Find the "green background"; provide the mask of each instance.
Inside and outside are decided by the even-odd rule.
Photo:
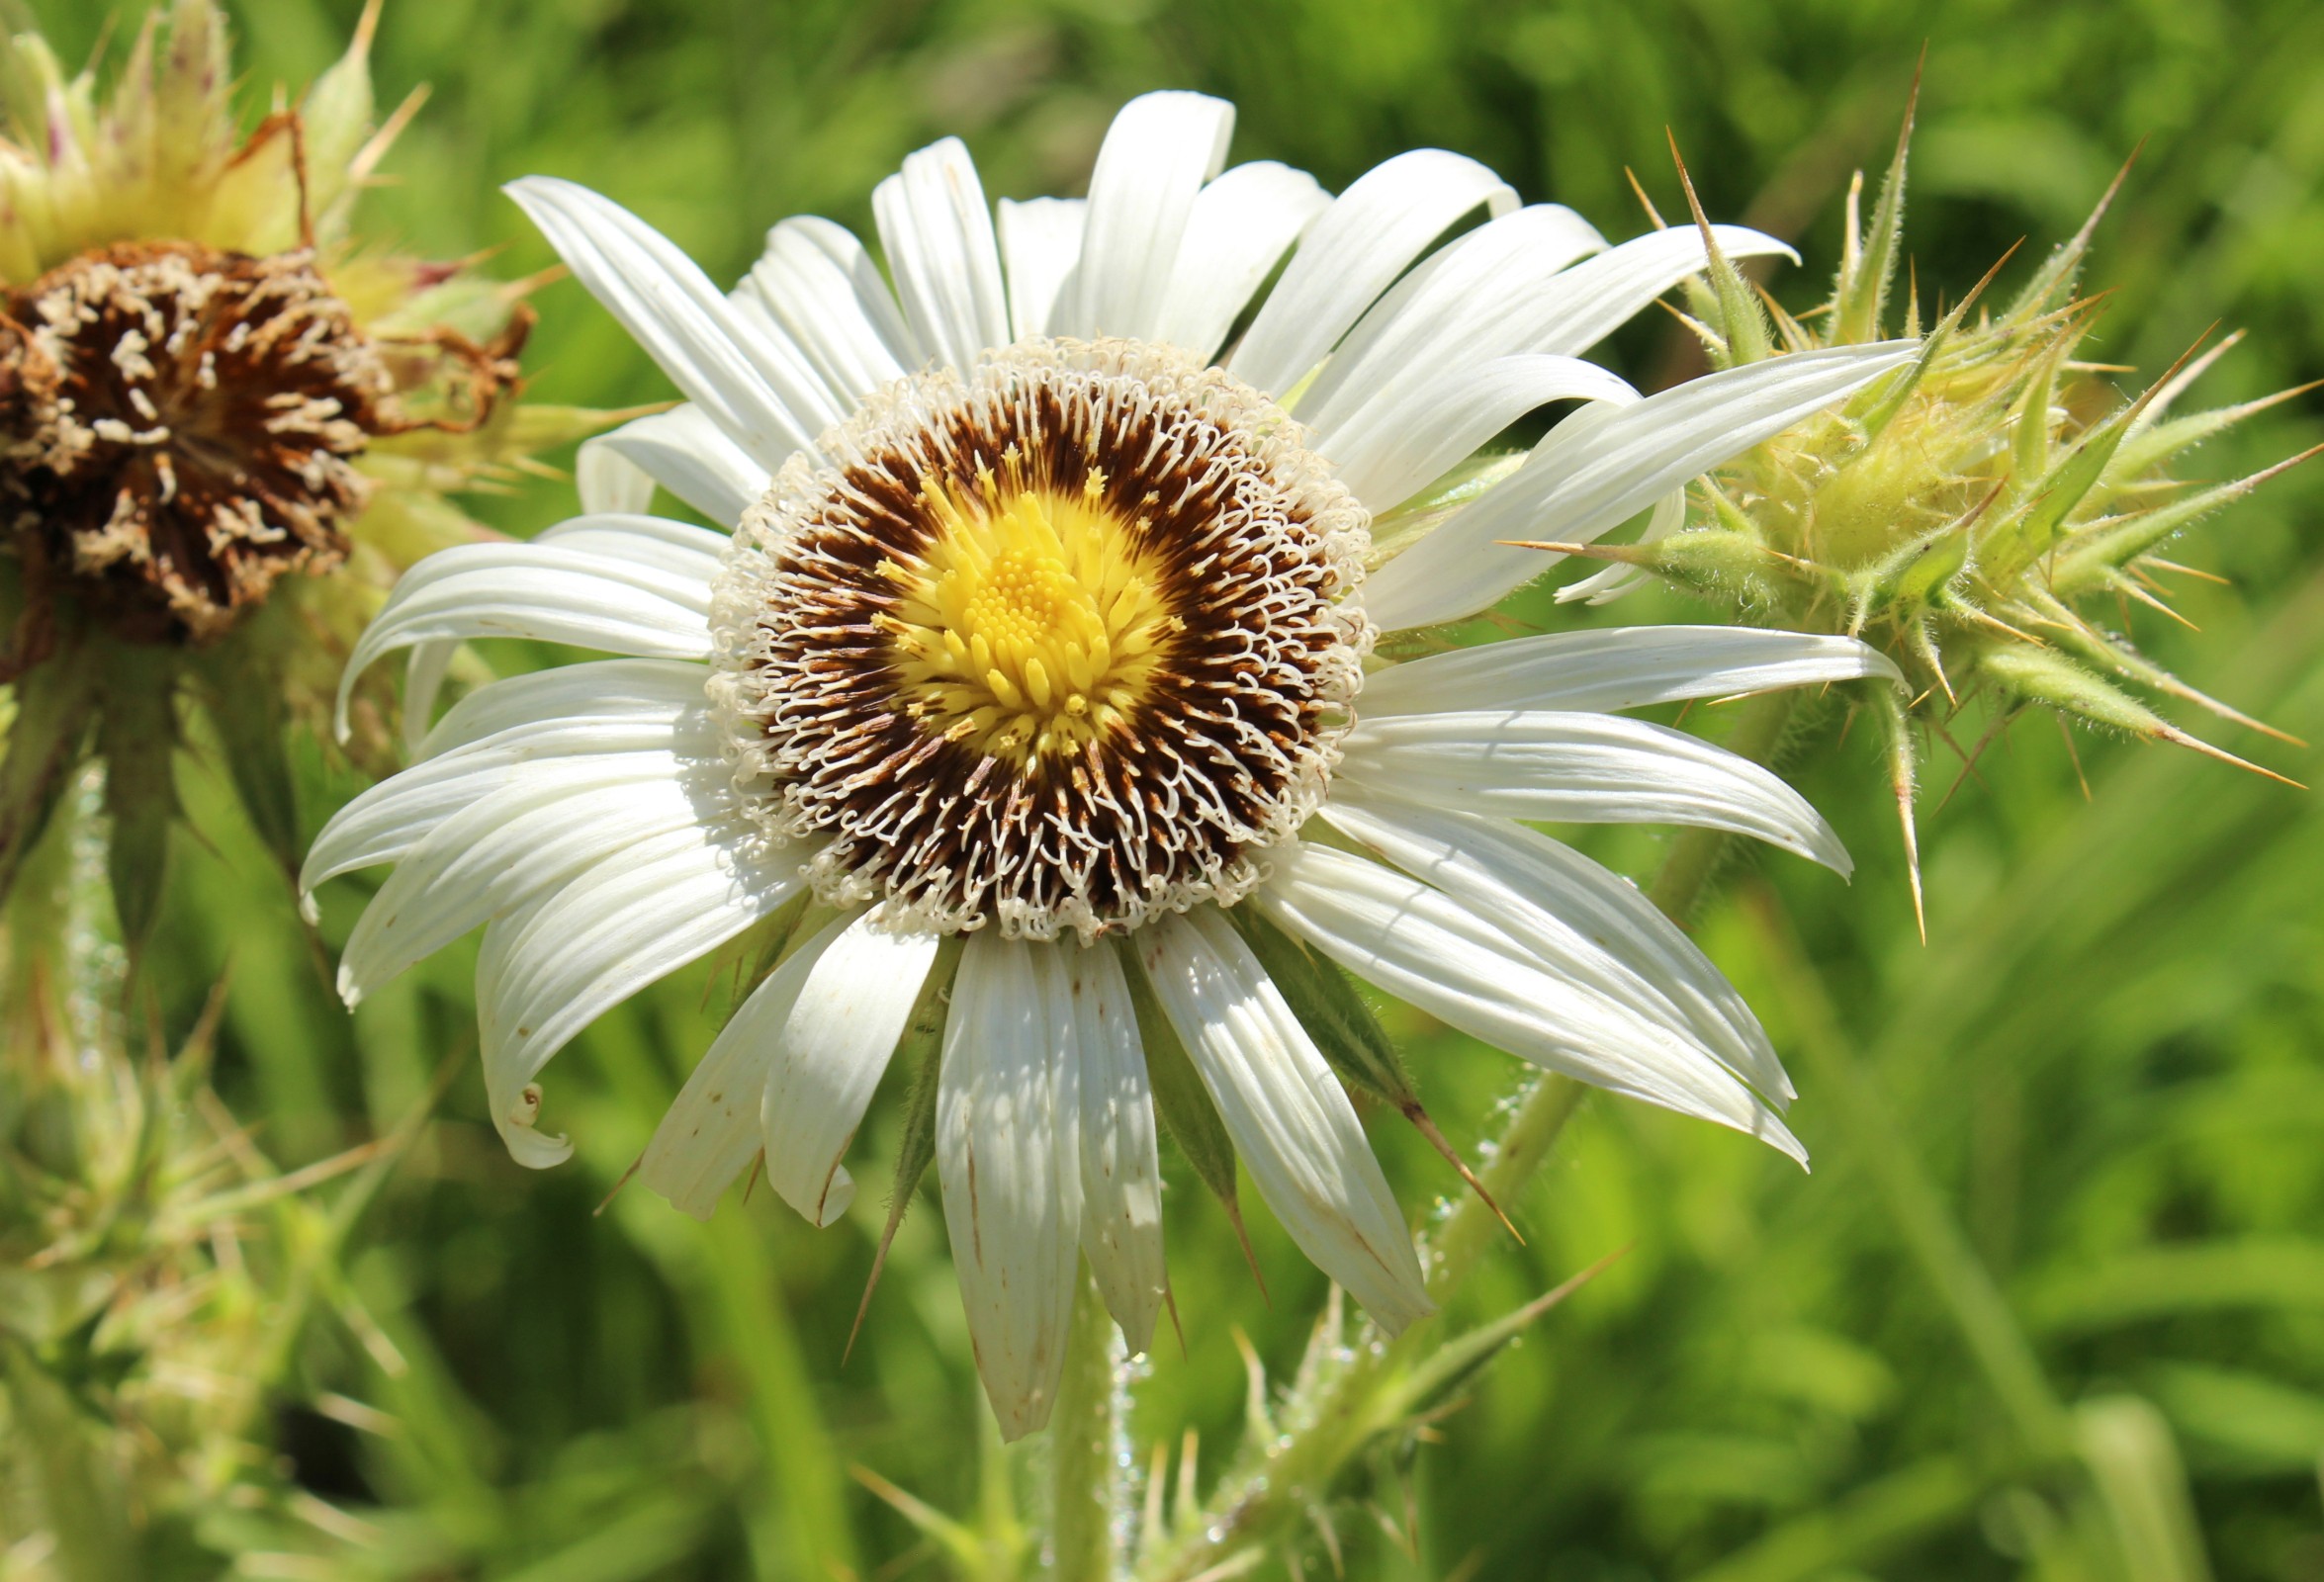
[[[1472,1318],[1511,1307],[1616,1247],[1630,1253],[1511,1353],[1405,1472],[1421,1541],[1407,1557],[1365,1516],[1340,1521],[1352,1576],[1578,1579],[2050,1576],[2033,1557],[2060,1506],[1866,1168],[1880,1160],[1826,1098],[1839,1060],[1878,1083],[2061,1402],[2135,1393],[2174,1428],[2218,1577],[2324,1579],[2324,810],[2313,797],[2170,749],[2079,737],[2088,801],[2059,731],[2036,717],[2000,736],[1951,797],[1961,760],[1937,747],[1922,805],[1931,937],[1916,939],[1886,792],[1870,746],[1824,733],[1798,766],[1860,861],[1853,886],[1782,856],[1749,859],[1699,927],[1792,1062],[1814,1176],[1742,1139],[1606,1099],[1591,1099],[1466,1300]],[[1234,154],[1302,164],[1334,188],[1408,145],[1456,147],[1622,236],[1644,227],[1623,168],[1671,212],[1670,128],[1712,212],[1793,237],[1809,262],[1771,285],[1801,308],[1830,280],[1848,171],[1884,164],[1922,42],[1928,46],[1907,237],[1923,298],[1957,297],[2015,239],[2033,259],[2077,225],[2124,156],[2144,142],[2088,283],[2112,292],[2097,353],[2149,380],[2217,319],[2251,333],[2197,394],[2240,400],[2324,372],[2324,8],[2294,3],[1854,3],[1182,0],[1172,5],[623,0],[390,0],[375,57],[382,104],[432,87],[362,227],[441,256],[505,245],[491,267],[513,277],[552,261],[495,184],[536,170],[579,178],[636,209],[727,280],[776,218],[814,211],[868,232],[868,190],[906,151],[947,132],[966,137],[994,196],[1078,191],[1112,108],[1147,87],[1197,86],[1240,104]],[[512,1167],[485,1122],[473,1068],[360,1228],[345,1273],[380,1334],[318,1320],[284,1390],[278,1437],[303,1483],[372,1526],[359,1575],[608,1582],[623,1579],[940,1575],[909,1524],[848,1475],[858,1463],[950,1513],[974,1514],[983,1417],[933,1194],[909,1217],[854,1359],[839,1363],[882,1212],[896,1096],[884,1095],[856,1149],[864,1192],[841,1226],[814,1233],[763,1192],[699,1226],[635,1188],[592,1217],[729,1003],[705,966],[610,1014],[548,1072],[549,1124],[576,1133],[578,1160],[546,1175]],[[201,842],[182,842],[156,971],[182,1027],[210,981],[233,971],[220,1085],[276,1160],[298,1165],[386,1130],[471,1026],[467,946],[343,1014],[214,768],[184,773]],[[2176,552],[2233,582],[2189,593],[2192,633],[2141,611],[2130,630],[2189,679],[2310,740],[2324,740],[2324,473],[2275,483]],[[1323,1289],[1249,1193],[1264,1299],[1213,1202],[1181,1176],[1167,1222],[1187,1355],[1165,1341],[1131,1418],[1135,1457],[1193,1425],[1216,1466],[1240,1433],[1245,1375],[1232,1331],[1288,1371]],[[660,375],[570,282],[545,289],[529,366],[541,397],[610,405],[667,396]],[[232,6],[251,109],[336,57],[355,4],[247,0]],[[1391,1009],[1432,1112],[1466,1147],[1522,1075],[1508,1058]],[[2190,469],[2224,479],[2315,443],[2324,411],[2312,396],[2257,418]],[[1435,1156],[1377,1114],[1373,1129],[1403,1201],[1418,1212],[1457,1186]],[[1685,372],[1685,340],[1654,313],[1612,342],[1605,360],[1644,384]],[[1818,980],[1783,982],[1741,893],[1772,893],[1805,940]],[[63,58],[81,60],[108,15],[90,0],[35,0]],[[476,508],[519,532],[559,515],[570,491],[547,484]],[[2229,733],[2224,746],[2313,781],[2309,750]],[[1632,833],[1596,847],[1626,873],[1651,873],[1659,840]],[[328,1390],[388,1414],[367,1433],[312,1407]],[[310,825],[354,787],[313,762]],[[343,938],[363,887],[325,895],[325,938]],[[1618,607],[1621,620],[1686,618],[1654,595]],[[1356,1493],[1403,1513],[1394,1480]],[[1519,616],[1570,624],[1542,598]]]

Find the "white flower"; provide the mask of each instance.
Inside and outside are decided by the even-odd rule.
[[[1381,667],[1374,637],[1481,612],[1549,564],[1503,539],[1586,540],[1904,360],[1897,345],[1789,356],[1645,397],[1576,355],[1706,261],[1696,233],[1664,230],[1613,248],[1569,210],[1526,207],[1482,165],[1443,150],[1401,154],[1331,199],[1307,175],[1264,161],[1220,172],[1232,107],[1167,92],[1129,103],[1105,140],[1086,199],[988,205],[958,140],[918,152],[873,197],[892,285],[854,237],[825,220],[785,220],[731,295],[627,211],[573,183],[533,177],[510,188],[583,282],[661,363],[688,403],[606,436],[582,460],[585,514],[526,544],[452,549],[407,574],[349,667],[411,647],[417,730],[451,645],[477,636],[528,636],[625,656],[512,678],[467,696],[416,747],[417,765],[357,799],[319,836],[304,882],[396,862],[348,944],[340,981],[349,1002],[480,923],[483,1053],[494,1122],[524,1164],[556,1164],[571,1145],[535,1130],[540,1067],[600,1012],[809,892],[821,916],[717,1039],[654,1136],[641,1179],[699,1216],[761,1151],[773,1189],[820,1225],[849,1205],[846,1151],[947,935],[963,933],[942,1040],[935,1138],[948,1223],[982,1376],[1011,1437],[1049,1414],[1079,1255],[1135,1349],[1147,1345],[1165,1295],[1155,1116],[1135,1003],[1141,974],[1257,1185],[1296,1241],[1391,1332],[1430,1311],[1409,1234],[1340,1082],[1253,949],[1254,919],[1524,1060],[1799,1149],[1777,1114],[1792,1091],[1752,1014],[1699,951],[1626,883],[1519,821],[1687,823],[1747,834],[1845,871],[1847,857],[1818,815],[1769,772],[1684,735],[1607,711],[1893,671],[1853,641],[1745,630],[1667,628],[1525,638]],[[1446,478],[1521,414],[1575,397],[1589,402],[1523,460]],[[731,537],[643,515],[655,483],[736,530]],[[1730,255],[1784,250],[1768,237],[1727,229]]]

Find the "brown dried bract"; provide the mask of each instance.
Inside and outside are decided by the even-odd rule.
[[[217,637],[288,572],[331,571],[348,553],[338,522],[365,502],[371,484],[352,464],[375,436],[400,429],[392,373],[303,251],[259,258],[183,242],[138,242],[90,251],[10,295],[0,361],[0,498],[19,557],[74,586],[85,608],[132,642],[204,641]]]

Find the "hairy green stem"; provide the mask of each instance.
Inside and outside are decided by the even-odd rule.
[[[1061,1383],[1050,1431],[1053,1465],[1053,1576],[1059,1582],[1109,1582],[1115,1573],[1114,1508],[1120,1493],[1115,1462],[1115,1326],[1087,1269],[1079,1274]]]

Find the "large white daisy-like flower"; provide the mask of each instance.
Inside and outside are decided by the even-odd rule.
[[[533,177],[509,191],[688,398],[607,437],[583,459],[584,515],[526,543],[451,549],[406,574],[349,669],[409,647],[416,729],[455,643],[527,636],[624,656],[506,679],[464,698],[416,746],[417,764],[354,801],[317,839],[304,882],[396,862],[346,947],[341,988],[350,1001],[481,923],[479,998],[491,1112],[516,1159],[546,1167],[571,1147],[536,1128],[541,1066],[600,1012],[804,896],[815,910],[685,1084],[641,1163],[644,1183],[700,1216],[760,1153],[773,1189],[820,1225],[849,1203],[846,1151],[932,974],[951,970],[936,1103],[936,1158],[979,1368],[1008,1435],[1046,1421],[1080,1257],[1135,1349],[1146,1347],[1166,1294],[1151,1056],[1190,1063],[1241,1160],[1295,1241],[1391,1332],[1430,1310],[1410,1235],[1333,1067],[1263,959],[1332,962],[1526,1061],[1801,1150],[1777,1114],[1793,1092],[1752,1013],[1698,950],[1627,884],[1529,824],[1664,821],[1747,834],[1844,871],[1847,857],[1816,812],[1764,768],[1613,710],[1893,671],[1850,640],[1679,627],[1527,637],[1384,666],[1375,639],[1482,612],[1549,564],[1504,539],[1586,540],[1665,498],[1692,477],[1899,366],[1909,347],[1840,348],[1715,374],[1648,398],[1577,355],[1706,262],[1698,233],[1662,230],[1613,248],[1570,210],[1529,207],[1475,160],[1435,149],[1396,156],[1334,197],[1280,163],[1222,166],[1233,110],[1206,96],[1162,92],[1120,111],[1081,199],[987,205],[965,147],[949,138],[914,155],[873,196],[888,271],[833,222],[788,219],[731,294],[626,210],[571,182]],[[1521,459],[1472,461],[1513,419],[1564,400],[1590,402]],[[656,483],[733,529],[732,537],[643,514]],[[1730,255],[1783,251],[1766,236],[1724,229]]]

